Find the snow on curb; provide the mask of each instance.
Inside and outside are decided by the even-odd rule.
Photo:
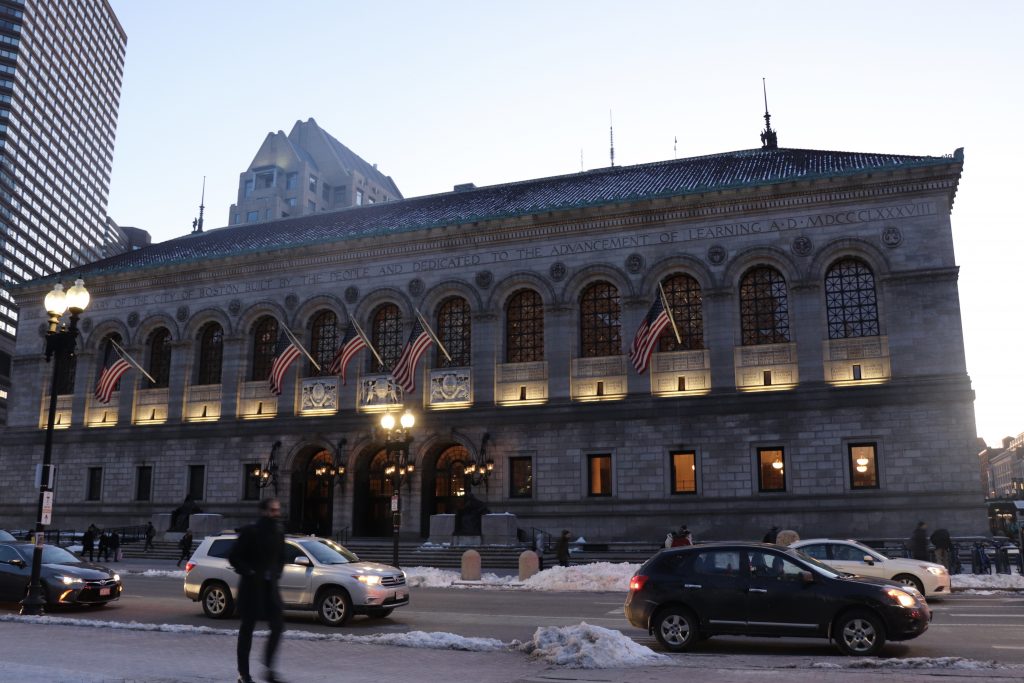
[[[518,650],[546,663],[570,668],[599,669],[659,665],[674,665],[674,661],[668,656],[656,653],[650,649],[633,641],[621,632],[590,625],[582,621],[578,626],[566,627],[541,627],[536,630],[532,640],[526,643],[514,643]]]
[[[968,589],[1024,590],[1024,576],[1017,574],[998,574],[992,575],[956,574],[951,577],[952,589],[956,591]]]
[[[583,565],[557,566],[544,570],[521,582],[514,576],[501,577],[494,574],[484,574],[479,582],[463,582],[459,572],[429,567],[412,567],[405,569],[408,585],[412,587],[476,587],[518,589],[543,591],[608,592],[624,593],[628,590],[629,580],[639,568],[639,564],[599,562]]]
[[[979,670],[999,668],[999,664],[993,661],[983,661],[968,659],[960,657],[939,657],[935,658],[921,657],[913,657],[898,659],[864,658],[846,660],[842,663],[826,662],[816,662],[811,664],[811,668],[844,669],[940,669]]]

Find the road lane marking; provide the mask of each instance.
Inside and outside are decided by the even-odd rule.
[[[1012,645],[992,645],[992,648],[996,649],[1019,650],[1024,650],[1024,646]]]

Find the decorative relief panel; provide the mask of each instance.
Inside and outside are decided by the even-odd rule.
[[[238,418],[251,419],[274,418],[278,410],[278,397],[272,393],[266,380],[257,381],[241,382],[238,391],[237,414]]]
[[[467,407],[472,404],[472,372],[470,367],[433,369],[429,371],[429,380],[428,405],[433,408],[456,407]]]
[[[110,400],[107,404],[102,404],[98,402],[90,395],[87,400],[85,423],[86,427],[109,427],[116,426],[118,419],[120,390],[112,393]]]
[[[383,374],[367,375],[360,377],[359,381],[357,399],[357,408],[365,412],[395,410],[402,408],[403,402],[403,390],[393,379],[390,375]]]
[[[223,392],[221,384],[203,385],[191,386],[187,388],[185,402],[183,409],[183,421],[188,422],[214,421],[220,419]]]
[[[891,376],[891,368],[887,336],[876,336],[847,339],[830,340],[823,342],[824,372],[825,381],[831,383],[849,382],[853,383],[862,382],[873,383],[888,380]]]
[[[770,390],[774,387],[781,388],[790,388],[798,383],[797,351],[795,342],[763,345],[734,347],[734,362],[736,385],[739,390]]]
[[[299,410],[300,414],[308,414],[331,413],[337,412],[339,405],[339,377],[318,377],[302,378],[301,383],[300,405]]]
[[[627,360],[624,355],[593,358],[575,358],[571,360],[570,391],[572,400],[605,400],[623,398],[627,393]]]
[[[135,394],[135,400],[133,424],[160,424],[167,421],[168,411],[169,388],[154,388],[152,389],[136,389]]]
[[[710,358],[709,350],[700,350],[657,353],[652,354],[650,366],[651,386],[652,394],[662,396],[705,393],[711,389]]]
[[[68,394],[66,395],[58,395],[57,400],[57,407],[55,415],[55,429],[61,429],[70,427],[72,419],[72,405],[73,395]],[[49,410],[50,394],[43,394],[40,415],[39,428],[43,429],[47,428]]]
[[[546,361],[498,364],[495,370],[495,391],[496,403],[500,405],[528,404],[545,402],[548,398],[548,365]]]

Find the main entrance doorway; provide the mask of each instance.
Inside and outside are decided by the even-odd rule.
[[[428,462],[423,479],[423,497],[421,533],[425,536],[429,536],[429,519],[432,514],[454,514],[462,507],[463,499],[467,492],[464,469],[469,458],[468,450],[460,445],[452,445],[442,449],[431,466]]]
[[[392,493],[391,479],[385,476],[384,471],[387,460],[387,451],[380,449],[369,456],[361,459],[356,471],[353,517],[353,536],[390,536],[392,532],[392,514],[390,508],[390,501]]]
[[[333,463],[333,457],[330,451],[312,449],[296,458],[296,467],[292,475],[290,529],[299,533],[330,537],[333,533],[333,519],[334,483],[333,477],[318,474],[318,468],[328,469]]]

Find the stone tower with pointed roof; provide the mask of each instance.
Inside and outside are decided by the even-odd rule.
[[[403,198],[393,179],[378,171],[375,164],[370,164],[318,126],[314,118],[304,121],[297,121],[288,136],[281,131],[269,133],[246,171],[240,174],[237,203],[230,207],[229,224],[254,223],[313,214],[347,207],[373,204]]]

